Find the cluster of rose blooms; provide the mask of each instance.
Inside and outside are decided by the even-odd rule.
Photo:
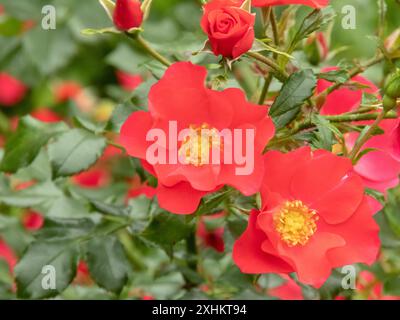
[[[365,189],[370,188],[385,193],[399,184],[400,164],[400,119],[384,119],[379,126],[385,133],[373,137],[364,144],[363,149],[376,149],[367,153],[354,165],[349,158],[324,150],[315,150],[306,145],[286,153],[274,150],[264,153],[264,149],[276,132],[274,123],[268,115],[269,106],[250,103],[241,89],[229,88],[221,91],[213,90],[206,85],[207,69],[189,62],[176,62],[169,66],[162,78],[151,89],[148,96],[149,110],[133,112],[121,127],[119,142],[130,156],[140,159],[145,170],[158,179],[157,187],[139,186],[132,189],[130,196],[141,194],[157,198],[160,207],[174,214],[192,214],[197,210],[203,197],[218,192],[227,186],[236,189],[246,196],[261,195],[261,206],[250,212],[247,229],[235,242],[232,254],[233,260],[243,273],[255,274],[274,273],[284,275],[296,273],[300,282],[318,287],[324,284],[334,268],[357,263],[373,264],[376,260],[380,250],[379,228],[373,217],[383,207],[378,201],[366,194]],[[149,164],[146,160],[146,153],[151,143],[146,138],[148,132],[155,127],[167,131],[169,121],[176,121],[180,130],[204,125],[217,130],[250,128],[255,130],[254,169],[250,175],[242,176],[235,174],[236,164]],[[256,15],[243,8],[243,0],[210,0],[205,6],[200,28],[207,34],[213,53],[234,61],[251,49],[255,38],[254,29]],[[364,92],[379,95],[377,86],[361,76],[355,76],[352,81],[362,85],[355,91],[342,86],[326,97],[320,110],[321,115],[336,115],[353,111],[359,107]],[[117,0],[113,14],[114,25],[123,32],[140,27],[144,18],[141,3],[136,0]],[[0,86],[9,88],[0,92],[0,105],[11,105],[21,100],[26,89],[19,81],[6,74],[0,74]],[[328,5],[330,0],[253,0],[251,5],[256,7],[297,4],[320,8]],[[198,232],[206,245],[214,247],[218,251],[224,251],[221,228],[209,232],[200,222]],[[302,289],[288,277],[286,286],[276,290],[275,295],[285,298],[298,298]],[[320,78],[314,95],[318,95],[333,84]],[[346,147],[352,149],[360,133],[346,134]],[[128,75],[120,75],[121,81],[129,82]],[[170,152],[168,142],[159,146]],[[214,216],[204,217],[200,220],[217,218],[225,213]],[[91,173],[92,169],[82,174],[81,179]],[[365,281],[370,281],[370,275],[364,274]],[[328,68],[321,71],[326,73],[336,68]],[[375,294],[382,296],[380,287]]]

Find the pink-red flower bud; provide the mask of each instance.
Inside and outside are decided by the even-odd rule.
[[[114,25],[121,31],[127,31],[133,28],[140,27],[143,21],[143,13],[141,9],[141,4],[139,0],[117,0],[113,16]]]

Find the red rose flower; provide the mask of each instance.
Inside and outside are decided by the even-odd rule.
[[[204,67],[196,66],[189,62],[180,62],[172,65],[159,82],[152,87],[149,94],[149,112],[141,111],[135,112],[126,120],[121,129],[120,142],[125,148],[128,154],[141,159],[146,169],[158,178],[157,195],[160,206],[169,211],[180,214],[189,214],[194,212],[203,196],[216,190],[225,185],[233,186],[246,195],[252,195],[259,190],[264,169],[264,162],[262,156],[262,150],[274,133],[274,127],[271,120],[267,115],[266,107],[252,104],[246,101],[244,94],[240,89],[228,89],[220,92],[209,89],[204,86],[207,73]],[[245,175],[238,175],[237,170],[242,167],[236,162],[229,162],[224,159],[217,164],[204,160],[211,151],[222,152],[222,149],[229,149],[229,141],[219,135],[223,129],[232,131],[236,128],[240,136],[245,131],[250,131],[254,133],[254,152],[249,156],[254,164],[253,169]],[[154,129],[159,130],[167,136],[173,136],[185,129],[191,135],[183,141],[156,141],[156,143],[146,140],[146,136]],[[155,143],[170,158],[165,163],[155,162],[151,165],[146,158],[146,154]],[[204,128],[208,129],[213,135],[213,142],[208,144],[210,137],[204,137],[201,133]],[[192,157],[189,151],[200,150],[197,157]],[[176,128],[170,128],[171,121],[175,123]],[[214,142],[214,135],[218,137]],[[244,150],[249,146],[243,146]]]
[[[41,109],[34,110],[31,114],[31,116],[43,122],[51,123],[56,122],[62,121],[62,118],[56,113],[50,109],[48,108],[39,108]]]
[[[374,136],[370,139],[364,145],[362,150],[371,148],[376,150],[364,155],[355,166],[355,170],[364,180],[366,186],[380,191],[385,192],[399,183],[400,165],[400,119],[385,119],[380,124],[380,128],[384,130],[384,134]],[[363,92],[374,94],[378,94],[378,88],[371,82],[361,76],[355,76],[352,81],[363,85],[367,87],[359,90],[353,90],[343,87],[333,92],[327,96],[326,100],[321,109],[321,113],[327,115],[336,115],[352,111],[358,108],[362,99]],[[346,135],[346,144],[350,149],[354,144],[358,137],[359,133],[351,133]],[[333,84],[325,80],[319,80],[317,86],[317,93],[322,92]],[[325,68],[321,72],[329,72],[337,68]],[[363,122],[357,122],[357,124],[371,124],[370,120]]]
[[[26,94],[27,88],[22,82],[5,72],[0,72],[0,105],[7,107],[12,106],[22,101]]]
[[[271,296],[278,298],[282,300],[304,300],[303,294],[302,293],[302,289],[293,279],[286,275],[282,275],[282,276],[285,280],[284,284],[280,285],[269,290],[268,293]]]
[[[201,242],[205,247],[209,247],[214,249],[218,252],[224,252],[224,239],[223,241],[224,227],[218,227],[214,229],[210,230],[206,226],[207,221],[223,218],[225,214],[222,211],[221,213],[215,214],[211,216],[202,216],[199,221],[197,229],[197,235],[201,241]]]
[[[252,0],[252,5],[258,7],[270,6],[281,5],[286,5],[299,4],[309,6],[315,8],[321,8],[326,6],[329,5],[329,0]]]
[[[142,82],[142,78],[140,75],[132,74],[119,70],[117,70],[116,73],[117,79],[122,88],[127,91],[132,91],[136,89]]]
[[[380,207],[376,201],[365,195],[362,180],[354,171],[350,159],[336,156],[324,150],[312,152],[310,148],[304,147],[286,154],[274,151],[268,152],[265,156],[266,172],[261,190],[262,200],[262,211],[253,210],[251,213],[247,229],[234,245],[233,258],[243,273],[287,273],[296,272],[300,281],[319,288],[329,276],[333,268],[355,263],[372,263],[376,260],[380,243],[378,235],[379,229],[372,216]]]
[[[373,189],[386,193],[388,189],[395,187],[399,184],[400,164],[399,150],[400,132],[400,119],[386,119],[381,122],[379,126],[385,131],[384,134],[374,136],[364,144],[362,150],[372,148],[373,150],[362,156],[355,166],[355,170],[363,179],[366,186]],[[346,142],[349,148],[353,147],[360,133],[349,133],[346,138]]]
[[[240,8],[240,6],[243,1],[239,0],[212,0],[204,6],[204,14],[201,20],[201,26],[203,30],[208,36],[212,49],[215,55],[222,55],[222,56],[235,59],[250,50],[253,44],[254,38],[254,31],[255,15],[245,10]]]
[[[143,19],[143,13],[141,9],[141,5],[140,1],[136,0],[117,0],[115,8],[113,15],[113,20],[115,25],[119,30],[126,31],[135,28],[139,27],[142,23]]]
[[[126,200],[128,200],[132,198],[135,198],[141,195],[145,195],[148,199],[150,199],[154,197],[156,193],[156,189],[148,185],[147,182],[143,183],[141,181],[139,176],[135,176],[130,183],[130,187],[127,195]]]

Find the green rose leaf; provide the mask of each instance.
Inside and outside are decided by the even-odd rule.
[[[42,147],[48,142],[50,138],[66,130],[67,126],[62,122],[51,124],[41,122],[29,116],[25,116],[20,119],[19,125],[17,130],[6,143],[4,156],[0,165],[0,170],[3,171],[15,173],[20,168],[26,167],[31,164],[39,153]]]
[[[316,86],[317,80],[312,70],[303,70],[292,74],[283,86],[278,97],[275,100],[270,110],[270,116],[272,117],[275,124],[278,129],[283,127],[291,122],[297,115],[300,111],[301,106],[307,99],[311,97]]]
[[[22,207],[29,207],[41,205],[47,203],[51,203],[57,198],[61,197],[63,194],[61,190],[51,181],[47,181],[45,182],[36,184],[29,188],[16,192],[12,190],[5,191],[0,193],[0,202],[4,203],[11,206]]]
[[[163,212],[156,216],[151,222],[147,228],[143,231],[142,235],[145,239],[162,247],[168,252],[175,243],[188,237],[191,231],[191,226],[185,223],[184,217],[179,216],[168,213]]]
[[[49,145],[49,155],[53,170],[54,176],[67,176],[75,174],[85,170],[95,163],[102,154],[106,146],[106,139],[102,137],[82,129],[73,129],[61,135],[54,143]]]
[[[87,261],[91,275],[98,285],[108,290],[116,293],[120,293],[128,280],[128,276],[129,264],[124,252],[124,250],[121,244],[115,236],[106,236],[104,237],[94,238],[88,242],[86,247],[87,251],[86,250]]]
[[[54,297],[65,290],[75,277],[78,259],[78,253],[77,242],[62,240],[48,242],[46,241],[37,241],[31,244],[15,268],[15,273],[17,285],[17,294],[19,298],[25,298],[38,299]]]
[[[40,28],[35,28],[23,38],[23,48],[26,53],[42,75],[49,75],[66,65],[76,52],[77,47],[75,42],[73,41],[71,33],[68,28],[58,28],[55,30],[45,32]]]

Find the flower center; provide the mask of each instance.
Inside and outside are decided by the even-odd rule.
[[[221,142],[219,134],[217,129],[210,127],[207,123],[200,126],[190,125],[188,135],[186,136],[179,149],[179,156],[183,157],[185,164],[191,164],[195,166],[200,166],[210,163],[210,151],[214,148],[220,148]]]
[[[305,245],[314,234],[317,229],[316,221],[319,219],[316,211],[310,209],[299,200],[295,200],[293,201],[287,201],[274,215],[273,220],[276,231],[278,232],[282,240],[290,247],[301,245],[301,246]]]

